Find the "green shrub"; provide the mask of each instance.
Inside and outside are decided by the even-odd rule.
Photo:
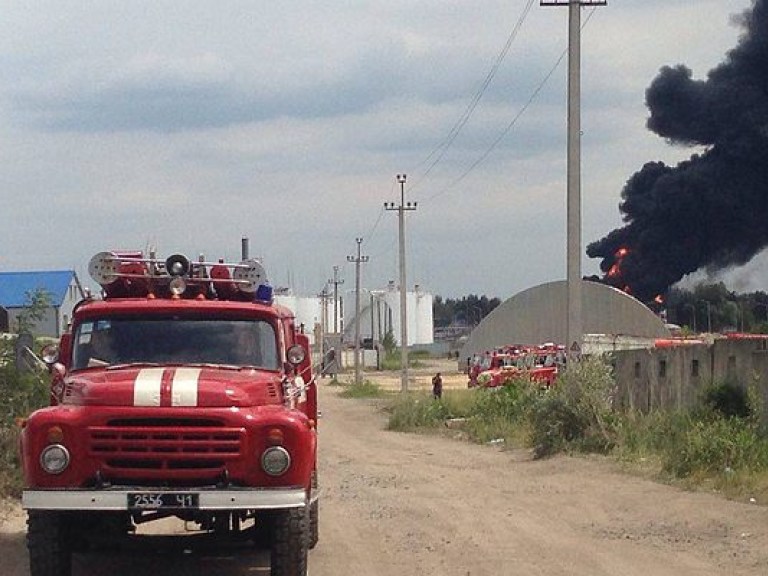
[[[693,418],[690,412],[676,412],[654,411],[649,414],[643,414],[636,412],[629,412],[620,416],[616,429],[617,435],[617,456],[626,460],[641,459],[654,455],[672,453],[682,440],[693,422]]]
[[[607,453],[615,446],[620,422],[613,409],[616,387],[610,365],[601,358],[592,357],[572,365],[559,377],[555,386],[536,403],[530,409],[531,431],[531,441],[536,456],[541,457],[571,448],[587,452]]]
[[[529,416],[531,423],[530,442],[533,446],[535,459],[552,455],[567,449],[568,445],[584,433],[584,424],[574,409],[562,396],[553,394],[543,398],[533,406]]]
[[[709,419],[692,421],[690,427],[681,435],[675,445],[666,451],[663,466],[664,470],[678,478],[685,478],[695,474],[706,475],[731,474],[738,471],[755,471],[768,469],[768,442],[759,436],[756,424],[747,420],[733,417],[727,418],[718,415]]]
[[[19,427],[15,426],[4,426],[0,427],[0,498],[20,496],[23,485],[19,459],[18,445],[19,439]]]
[[[340,394],[341,397],[348,398],[375,398],[385,396],[386,394],[380,387],[379,385],[368,380],[363,380],[359,383],[352,382],[348,384],[344,385],[344,389]]]
[[[22,487],[22,481],[19,462],[18,449],[19,430],[16,420],[27,416],[36,409],[49,405],[49,387],[46,376],[41,376],[31,373],[17,371],[14,364],[13,341],[3,340],[0,344],[0,357],[7,360],[0,368],[0,497],[19,495]]]
[[[483,443],[502,438],[510,444],[525,436],[523,431],[527,429],[527,423],[525,418],[526,406],[533,402],[532,396],[540,393],[538,387],[531,384],[530,380],[520,379],[507,386],[491,389],[457,390],[446,391],[440,401],[435,400],[425,393],[399,396],[385,408],[389,413],[388,429],[402,431],[412,431],[420,429],[440,429],[448,419],[465,418],[461,429],[471,440]]]
[[[400,394],[386,409],[389,413],[387,429],[401,431],[414,431],[426,428],[435,428],[441,425],[447,419],[451,417],[446,404],[433,398],[425,393]]]
[[[706,389],[704,393],[704,403],[706,407],[716,412],[725,417],[735,417],[746,418],[751,415],[750,400],[747,390],[736,382],[730,381],[726,381],[718,384],[714,384]]]

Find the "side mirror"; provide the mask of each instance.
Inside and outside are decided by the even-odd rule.
[[[299,366],[306,358],[306,350],[301,346],[296,344],[287,349],[287,359],[290,364],[295,367]]]
[[[60,354],[58,344],[48,344],[42,348],[40,356],[44,363],[50,366],[57,362]]]

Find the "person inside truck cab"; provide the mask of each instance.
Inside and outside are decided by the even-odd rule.
[[[92,367],[107,366],[115,362],[116,356],[113,340],[110,330],[106,329],[92,331],[90,338],[89,357],[87,367]]]

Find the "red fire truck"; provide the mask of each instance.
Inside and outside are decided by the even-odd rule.
[[[545,387],[551,387],[556,380],[559,370],[564,366],[565,360],[564,346],[547,343],[536,346],[509,345],[481,354],[477,354],[470,363],[468,386],[492,388],[502,386],[520,377],[527,377]]]
[[[88,298],[75,307],[71,328],[55,347],[44,350],[43,357],[52,372],[51,406],[32,413],[23,423],[20,447],[26,485],[22,502],[28,513],[28,546],[32,576],[71,575],[71,553],[135,543],[139,525],[168,517],[181,518],[205,539],[249,546],[270,545],[272,575],[306,576],[309,551],[318,541],[318,499],[316,457],[317,395],[311,364],[308,337],[297,328],[291,311],[274,303],[263,267],[255,259],[236,263],[194,261],[177,254],[164,260],[134,252],[102,252],[90,260],[89,272],[102,287],[102,298]]]

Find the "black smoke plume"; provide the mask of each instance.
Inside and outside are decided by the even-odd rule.
[[[743,264],[768,245],[768,0],[755,0],[752,9],[743,14],[740,21],[744,31],[736,47],[728,53],[725,61],[709,72],[706,80],[694,80],[690,69],[683,65],[662,68],[646,92],[646,103],[650,112],[648,128],[671,143],[704,146],[706,150],[673,167],[660,162],[649,162],[629,179],[621,194],[620,208],[625,225],[586,247],[591,258],[602,258],[603,281],[627,291],[646,302],[661,294],[685,275],[702,268],[712,271]]]

